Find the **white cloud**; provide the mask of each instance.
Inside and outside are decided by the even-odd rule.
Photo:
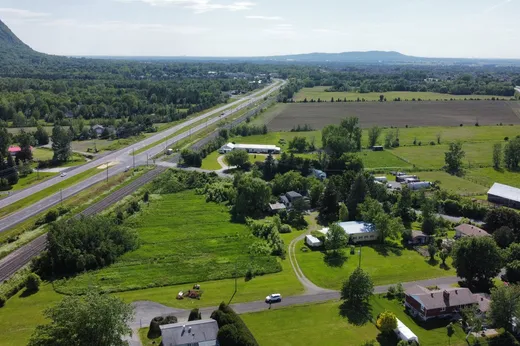
[[[202,13],[217,10],[238,11],[249,10],[257,4],[247,1],[240,1],[227,4],[214,3],[212,0],[115,0],[121,2],[142,2],[148,4],[152,6],[177,6],[189,9],[191,9],[196,13]]]
[[[265,16],[257,15],[254,15],[250,16],[246,16],[245,18],[249,19],[253,19],[269,21],[278,21],[283,20],[283,18],[278,16]]]
[[[281,28],[290,28],[294,26],[291,24],[285,23],[283,24],[277,24],[276,27]]]
[[[37,20],[50,15],[49,13],[34,12],[32,11],[22,9],[8,8],[0,8],[0,14],[4,20],[6,18],[10,19],[25,20],[29,21],[36,20]]]

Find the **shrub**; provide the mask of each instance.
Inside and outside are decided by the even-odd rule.
[[[201,314],[198,308],[195,308],[191,310],[189,315],[188,320],[189,321],[201,320],[202,319]]]
[[[381,313],[378,318],[376,322],[376,326],[380,329],[382,333],[389,333],[393,331],[393,330],[397,328],[397,319],[394,313],[388,311],[384,311],[386,312]]]
[[[27,278],[26,283],[26,287],[27,291],[32,292],[37,292],[39,289],[41,283],[41,279],[40,278],[37,274],[33,273],[31,273]]]
[[[0,307],[3,307],[5,304],[7,300],[3,295],[0,295]]]
[[[288,224],[284,224],[280,227],[279,232],[283,234],[284,233],[291,233],[292,231],[291,226],[287,225]]]
[[[45,223],[50,223],[54,221],[56,221],[59,216],[59,215],[58,211],[53,209],[53,210],[48,211],[45,216]]]
[[[161,325],[172,324],[177,323],[178,321],[176,317],[172,315],[167,315],[169,316],[163,317],[161,316],[153,318],[150,324],[149,330],[147,335],[148,339],[155,339],[161,337],[161,332],[160,327]]]

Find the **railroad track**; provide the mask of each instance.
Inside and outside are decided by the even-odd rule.
[[[45,249],[47,242],[47,235],[44,234],[11,253],[0,261],[0,283],[6,280],[24,266]],[[77,218],[84,216],[89,216],[94,215],[106,209],[151,181],[168,168],[163,167],[158,167],[146,173],[142,176],[98,202],[73,217]]]

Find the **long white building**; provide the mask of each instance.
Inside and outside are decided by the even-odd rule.
[[[278,154],[282,151],[280,148],[274,145],[270,145],[248,144],[236,144],[231,142],[222,146],[218,151],[219,153],[224,154],[228,152],[232,151],[236,149],[239,150],[244,150],[250,153],[273,154]]]
[[[363,222],[355,221],[350,221],[348,222],[339,222],[338,224],[349,236],[350,241],[354,243],[370,241],[374,241],[377,240],[379,235],[373,224]],[[328,233],[329,227],[320,230],[321,233],[326,234]]]

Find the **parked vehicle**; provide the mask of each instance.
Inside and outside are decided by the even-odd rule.
[[[275,293],[277,294],[272,294],[267,296],[265,300],[266,303],[273,303],[280,302],[282,301],[282,297],[281,294],[279,294]]]
[[[60,177],[65,177],[67,174],[68,173],[62,172],[60,175]]]

